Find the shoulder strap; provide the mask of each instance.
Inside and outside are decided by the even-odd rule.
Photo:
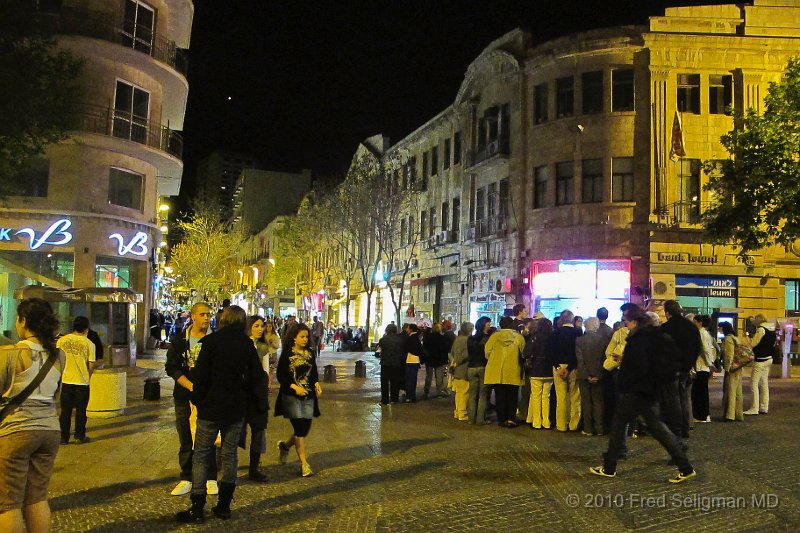
[[[5,404],[0,412],[0,422],[14,409],[23,403],[40,384],[53,366],[58,356],[58,350],[50,353],[48,358],[38,373],[30,383],[19,393]]]

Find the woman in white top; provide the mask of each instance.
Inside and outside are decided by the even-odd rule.
[[[708,384],[711,373],[711,367],[716,356],[715,342],[708,330],[712,321],[708,315],[697,315],[692,319],[699,330],[703,348],[703,352],[698,357],[694,366],[694,378],[692,388],[692,409],[695,422],[703,423],[710,422],[709,405],[709,397]]]
[[[31,531],[49,531],[51,518],[47,495],[49,482],[60,441],[60,428],[56,412],[55,397],[60,386],[65,360],[64,352],[56,348],[55,339],[58,323],[49,303],[39,298],[22,300],[17,309],[16,329],[21,341],[15,346],[0,347],[0,393],[7,398],[14,398],[34,380],[51,355],[58,357],[37,388],[15,409],[0,422],[0,488],[0,531],[6,532]]]

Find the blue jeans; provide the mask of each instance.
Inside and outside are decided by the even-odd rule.
[[[206,483],[208,479],[208,466],[210,461],[214,459],[214,444],[218,431],[222,434],[221,452],[222,468],[221,482],[235,485],[236,481],[238,464],[237,447],[244,421],[241,420],[225,425],[213,421],[197,419],[192,467],[192,494],[201,495],[206,495]]]

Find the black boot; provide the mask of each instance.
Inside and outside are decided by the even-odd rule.
[[[206,501],[206,494],[191,494],[191,506],[188,510],[177,513],[176,517],[177,521],[184,523],[204,523],[204,508]]]
[[[226,520],[231,517],[231,511],[230,506],[236,485],[233,483],[219,482],[219,491],[218,502],[216,506],[212,508],[212,511],[215,516],[221,519]]]
[[[250,480],[261,483],[265,483],[268,479],[266,475],[262,473],[259,469],[261,454],[257,453],[251,453],[250,456],[249,471],[248,476]]]

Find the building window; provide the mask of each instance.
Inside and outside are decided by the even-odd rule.
[[[459,239],[460,221],[460,198],[453,198],[452,202],[451,231],[451,239],[455,241]]]
[[[413,216],[409,216],[408,221],[408,225],[407,244],[411,245],[415,242],[414,235],[414,227],[415,229]]]
[[[612,71],[612,112],[630,111],[634,110],[634,69],[616,69]]]
[[[483,186],[476,191],[475,208],[475,221],[481,221],[485,219],[485,212],[486,190]]]
[[[142,197],[143,175],[129,171],[112,167],[110,170],[109,183],[109,193],[108,200],[110,204],[131,208],[142,211]]]
[[[112,132],[114,136],[146,144],[149,112],[149,93],[126,82],[118,80],[116,86],[113,127]]]
[[[677,91],[677,108],[680,112],[698,114],[700,113],[700,74],[678,74]]]
[[[454,134],[453,141],[453,165],[457,165],[461,163],[462,155],[462,133],[459,131]]]
[[[433,237],[435,233],[436,227],[436,207],[429,207],[429,230],[428,237]]]
[[[683,158],[679,160],[679,201],[675,215],[678,222],[685,222],[694,224],[699,222],[700,208],[700,169],[701,165],[699,159],[689,159]]]
[[[446,232],[449,228],[449,223],[450,205],[447,201],[442,203],[441,210],[441,230]]]
[[[49,160],[41,157],[34,157],[25,166],[15,173],[8,181],[8,195],[13,196],[36,197],[46,198],[48,194],[49,172]]]
[[[422,155],[422,175],[423,183],[426,181],[429,175],[429,166],[428,168],[429,160],[429,154],[426,150]]]
[[[570,76],[568,77],[560,78],[556,80],[556,97],[557,117],[560,118],[573,115],[574,109],[574,77]]]
[[[416,180],[417,176],[417,163],[416,156],[412,156],[409,160],[406,168],[407,170],[407,181],[409,189],[414,188],[417,186]]]
[[[151,55],[153,45],[155,14],[153,8],[137,0],[125,0],[122,35],[122,44]]]
[[[603,176],[602,159],[587,159],[582,161],[582,203],[598,203],[603,201]]]
[[[539,124],[548,121],[548,89],[547,82],[534,86],[534,124]]]
[[[586,72],[581,75],[582,85],[582,114],[595,114],[603,112],[603,71],[594,71],[592,72]]]
[[[131,288],[131,266],[130,261],[118,258],[97,256],[96,269],[96,287]]]
[[[731,114],[732,96],[732,75],[711,75],[709,78],[709,114]]]
[[[557,194],[556,199],[556,205],[568,205],[574,203],[574,188],[573,184],[574,170],[573,162],[568,162],[556,163]]]
[[[449,169],[451,164],[451,139],[447,138],[444,142],[443,167],[444,170]]]
[[[500,180],[498,188],[498,216],[500,221],[504,222],[507,220],[509,211],[510,187],[510,179],[505,178]]]
[[[633,158],[629,157],[612,158],[612,202],[630,202],[634,201],[633,179]]]
[[[498,209],[498,196],[497,183],[492,183],[488,185],[487,192],[487,219],[493,219],[497,215]]]
[[[547,197],[547,188],[549,176],[548,175],[548,166],[539,166],[534,169],[533,205],[534,209],[546,207]]]
[[[431,150],[431,171],[430,173],[432,177],[438,174],[438,145],[435,145]]]
[[[407,227],[407,225],[406,218],[402,218],[400,222],[400,246],[403,247],[406,245]]]
[[[428,233],[427,226],[427,210],[422,210],[420,214],[420,239],[425,239]]]
[[[800,311],[800,280],[794,279],[787,279],[785,287],[785,306],[786,311]]]

